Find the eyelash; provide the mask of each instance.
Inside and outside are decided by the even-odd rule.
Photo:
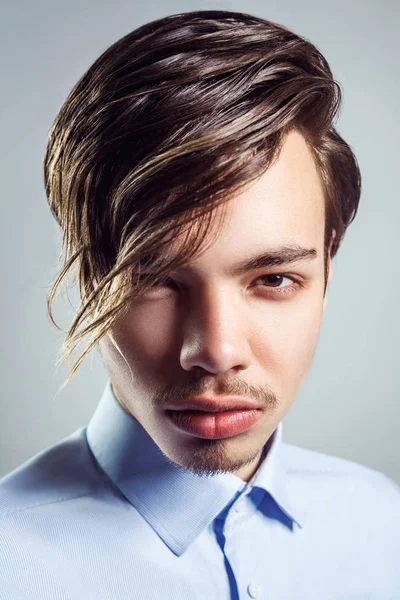
[[[272,294],[291,294],[297,289],[303,287],[303,284],[296,278],[288,274],[284,273],[269,273],[260,276],[253,281],[261,280],[273,276],[290,279],[293,283],[291,285],[280,288],[276,287],[262,286],[269,290],[272,290]],[[160,287],[170,287],[170,285],[175,286],[177,285],[171,279],[167,277],[167,278],[160,280],[152,285],[150,289],[156,289]]]
[[[296,278],[290,275],[283,273],[284,274],[279,273],[273,274],[268,274],[260,276],[255,281],[266,278],[266,277],[273,276],[290,279],[293,282],[292,285],[281,288],[277,287],[273,287],[269,288],[269,286],[265,286],[266,288],[271,289],[275,291],[280,294],[284,293],[289,294],[293,293],[297,289],[303,287],[303,284]]]

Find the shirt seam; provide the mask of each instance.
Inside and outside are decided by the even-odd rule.
[[[0,518],[4,519],[15,514],[23,512],[41,506],[49,505],[70,500],[72,500],[89,496],[95,491],[98,490],[105,486],[96,486],[86,493],[68,497],[69,498],[56,498],[52,500],[48,501],[40,502],[19,508],[9,510],[0,514]]]

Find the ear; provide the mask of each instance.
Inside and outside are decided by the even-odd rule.
[[[336,232],[337,231],[333,230],[331,239],[328,251],[328,274],[327,285],[331,279],[332,274],[331,257],[331,250],[333,241],[336,235]],[[325,293],[325,297],[323,303],[323,311],[325,311],[327,306],[327,301],[328,285]]]
[[[325,297],[323,303],[323,312],[325,312],[327,305],[327,300],[328,288],[328,284],[327,287],[325,294]],[[331,261],[330,257],[328,258],[329,262],[329,268],[327,284],[330,281],[332,273],[331,265]]]

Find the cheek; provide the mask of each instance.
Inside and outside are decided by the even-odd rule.
[[[289,307],[281,308],[279,314],[275,313],[273,317],[262,319],[262,326],[257,333],[258,361],[267,373],[267,377],[273,379],[269,382],[285,395],[296,391],[301,384],[311,363],[320,330],[323,311],[321,301],[313,305],[308,302],[295,308]]]
[[[141,365],[152,364],[160,362],[171,352],[171,342],[179,325],[179,320],[174,312],[165,308],[160,302],[156,303],[146,302],[146,306],[138,303],[113,329],[116,340],[131,364]]]

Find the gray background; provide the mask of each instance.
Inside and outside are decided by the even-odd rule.
[[[63,335],[52,326],[46,314],[46,292],[57,271],[60,235],[48,208],[41,177],[41,164],[50,125],[72,86],[96,58],[115,41],[143,23],[172,13],[203,9],[237,10],[280,22],[314,42],[325,55],[345,92],[338,128],[358,156],[363,178],[363,191],[359,211],[333,262],[333,275],[329,289],[328,304],[312,366],[297,398],[284,421],[284,441],[359,462],[384,473],[400,483],[398,374],[400,366],[398,345],[399,325],[399,232],[400,208],[398,187],[399,155],[399,3],[395,1],[338,1],[302,0],[214,2],[163,1],[141,4],[126,0],[104,2],[84,0],[25,2],[3,0],[1,23],[2,94],[1,103],[2,262],[2,391],[0,403],[0,475],[6,474],[37,453],[89,422],[108,377],[97,351],[91,353],[67,387],[56,398],[56,393],[67,373],[67,366],[55,366]],[[66,298],[59,297],[54,305],[56,321],[66,330],[73,314]],[[71,293],[71,303],[76,305],[77,294]]]

